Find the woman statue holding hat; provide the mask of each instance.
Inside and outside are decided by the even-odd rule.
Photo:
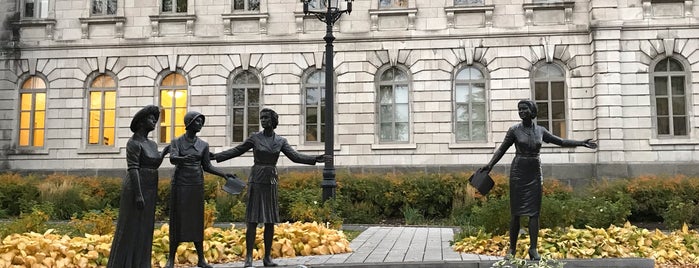
[[[517,240],[519,233],[521,216],[529,216],[530,247],[528,251],[530,259],[539,261],[540,257],[536,248],[538,240],[539,222],[539,215],[541,207],[543,181],[539,156],[540,149],[543,142],[550,143],[563,147],[573,147],[582,146],[592,149],[597,148],[597,144],[590,139],[580,141],[563,139],[552,134],[544,127],[536,124],[534,120],[537,116],[537,108],[536,103],[530,100],[521,100],[518,104],[518,114],[522,121],[509,128],[502,144],[495,152],[489,163],[480,169],[488,173],[496,163],[500,160],[511,145],[515,145],[516,153],[511,165],[510,176],[509,180],[511,219],[509,231],[510,245],[507,258],[515,257]]]
[[[223,177],[230,177],[234,175],[227,174],[210,164],[209,144],[196,136],[205,123],[205,116],[198,112],[190,111],[184,116],[185,134],[171,141],[170,162],[175,165],[175,169],[171,184],[170,229],[170,247],[167,267],[174,267],[177,248],[180,242],[193,242],[198,256],[197,267],[212,267],[206,262],[203,249],[204,213],[204,171]]]
[[[252,267],[252,254],[255,243],[256,229],[258,223],[264,223],[264,232],[263,236],[264,246],[263,266],[278,266],[273,262],[270,254],[274,232],[274,224],[279,222],[279,208],[277,191],[278,177],[276,166],[280,153],[284,153],[293,162],[313,165],[318,162],[325,162],[325,155],[311,156],[298,153],[290,146],[286,139],[278,135],[274,131],[278,124],[278,115],[274,110],[266,108],[260,111],[260,124],[264,130],[253,134],[238,146],[213,155],[217,162],[221,162],[239,156],[252,149],[253,151],[254,161],[248,183],[248,198],[246,212],[246,252],[245,267]]]
[[[116,229],[113,239],[107,267],[121,268],[126,267],[151,267],[151,256],[154,226],[155,204],[157,197],[158,177],[158,169],[169,149],[168,145],[162,152],[158,152],[157,144],[148,138],[148,133],[154,130],[161,110],[155,105],[148,105],[138,111],[132,119],[130,129],[134,133],[126,145],[126,157],[128,174],[123,183],[121,194],[119,212]]]

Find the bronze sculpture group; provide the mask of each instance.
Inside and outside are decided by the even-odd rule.
[[[198,255],[198,267],[210,267],[203,255],[204,203],[203,171],[229,179],[235,175],[225,173],[211,165],[212,158],[219,162],[237,157],[252,149],[254,161],[248,181],[246,217],[246,254],[244,267],[252,267],[252,255],[255,242],[256,228],[259,223],[264,224],[264,267],[277,266],[270,256],[274,231],[274,224],[280,222],[277,186],[279,178],[276,167],[280,153],[284,153],[291,161],[310,165],[327,160],[330,156],[323,155],[311,156],[296,152],[285,139],[274,132],[279,121],[277,112],[267,108],[261,110],[259,119],[263,130],[253,134],[238,146],[216,154],[210,153],[208,143],[197,137],[205,122],[205,116],[197,112],[188,112],[184,117],[186,133],[175,139],[159,153],[155,142],[147,138],[149,132],[155,129],[160,111],[157,106],[148,105],[134,115],[130,127],[133,133],[126,146],[128,175],[124,180],[121,196],[119,217],[107,267],[150,267],[158,174],[157,170],[166,154],[170,154],[170,162],[176,166],[172,181],[170,217],[170,250],[166,267],[174,267],[177,248],[180,242],[193,242]],[[501,145],[495,152],[489,163],[480,169],[488,173],[514,143],[517,150],[510,169],[510,197],[511,219],[509,231],[510,235],[510,245],[507,258],[515,255],[521,216],[529,216],[530,247],[528,251],[531,260],[540,260],[537,245],[543,181],[539,153],[543,142],[565,147],[583,146],[594,150],[598,145],[590,139],[583,141],[561,139],[533,121],[537,116],[537,106],[533,101],[523,100],[518,103],[518,114],[522,121],[510,127]]]

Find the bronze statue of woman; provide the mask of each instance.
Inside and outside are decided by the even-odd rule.
[[[206,118],[200,113],[191,111],[185,115],[184,120],[186,130],[185,134],[171,141],[170,162],[175,165],[175,170],[171,184],[170,229],[170,249],[167,266],[170,268],[174,267],[177,248],[180,242],[193,242],[198,256],[198,267],[213,267],[206,262],[203,249],[204,213],[204,171],[223,177],[232,177],[233,175],[227,174],[211,165],[208,143],[197,137],[197,133],[201,131]]]
[[[154,130],[160,113],[159,107],[149,104],[137,112],[132,119],[130,129],[134,133],[126,145],[127,176],[123,181],[118,218],[107,267],[113,268],[134,267],[151,267],[151,258],[155,212],[155,204],[157,197],[158,177],[158,169],[169,149],[168,145],[162,152],[158,152],[157,144],[148,138],[148,133]]]
[[[510,247],[506,258],[514,257],[516,252],[516,245],[519,232],[521,216],[529,216],[530,249],[527,251],[531,260],[540,260],[537,248],[539,225],[539,219],[542,197],[542,186],[543,182],[539,154],[542,142],[551,143],[563,147],[573,147],[582,146],[592,149],[597,148],[597,144],[590,139],[580,141],[563,139],[552,134],[545,128],[536,124],[534,120],[537,116],[537,108],[536,103],[530,100],[521,100],[518,104],[518,112],[521,122],[509,128],[502,144],[495,152],[489,163],[480,169],[487,172],[499,161],[511,145],[515,144],[516,154],[511,164],[509,181],[511,218],[509,231],[510,241]]]
[[[298,153],[290,146],[285,138],[277,135],[274,131],[278,124],[278,114],[273,110],[267,108],[260,110],[260,123],[264,130],[253,134],[238,146],[213,155],[218,163],[241,155],[253,148],[254,161],[248,183],[248,198],[246,212],[247,229],[246,234],[246,251],[245,267],[252,267],[252,254],[255,242],[256,228],[259,223],[264,223],[264,251],[263,266],[278,266],[273,262],[270,254],[274,232],[274,224],[279,222],[279,208],[277,191],[278,177],[276,166],[280,153],[284,153],[293,162],[313,165],[318,162],[323,162],[327,158],[323,155],[311,156]]]

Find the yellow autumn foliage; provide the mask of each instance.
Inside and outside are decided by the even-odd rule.
[[[657,267],[684,267],[690,265],[699,265],[699,232],[689,229],[686,224],[679,230],[669,233],[665,233],[658,230],[652,231],[634,226],[627,222],[623,227],[611,226],[607,229],[587,227],[583,229],[578,229],[571,227],[561,230],[541,229],[539,233],[539,243],[537,247],[541,255],[547,255],[554,259],[587,258],[649,258],[654,259]],[[453,247],[456,252],[504,256],[509,247],[508,234],[496,236],[480,233],[476,236],[470,236],[454,243]],[[528,235],[523,235],[518,238],[517,249],[517,256],[526,256],[530,241]]]
[[[42,233],[35,233],[13,234],[4,238],[0,244],[0,268],[14,267],[65,268],[106,267],[112,240],[112,235],[93,235],[87,234],[83,237],[70,237],[57,234],[52,229]],[[305,256],[316,254],[334,254],[350,252],[349,242],[342,231],[331,229],[322,224],[297,222],[278,224],[275,229],[272,256],[276,258],[283,257]],[[204,230],[205,237],[204,250],[207,261],[211,263],[224,263],[242,260],[245,253],[245,231],[232,227],[227,229],[209,227]],[[169,226],[165,224],[154,231],[152,263],[154,267],[163,267],[166,263],[169,250]],[[196,264],[197,258],[193,243],[181,243],[177,249],[177,264]],[[253,256],[258,260],[264,255],[262,237],[263,228],[258,228]],[[321,242],[315,247],[310,247],[306,242],[312,237]]]

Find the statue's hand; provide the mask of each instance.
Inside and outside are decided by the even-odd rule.
[[[139,195],[136,199],[136,207],[140,210],[144,209],[145,205],[145,203],[144,199],[142,195]]]
[[[492,166],[489,164],[486,165],[480,168],[482,171],[486,172],[490,172],[492,170]]]
[[[163,157],[168,154],[169,154],[171,149],[171,145],[168,144],[165,148],[164,146],[162,153],[161,151],[161,157]]]
[[[330,155],[317,155],[315,159],[317,163],[325,162],[330,161],[334,158]]]
[[[596,142],[595,143],[592,139],[588,139],[583,142],[583,146],[592,149],[596,149],[598,146]]]

